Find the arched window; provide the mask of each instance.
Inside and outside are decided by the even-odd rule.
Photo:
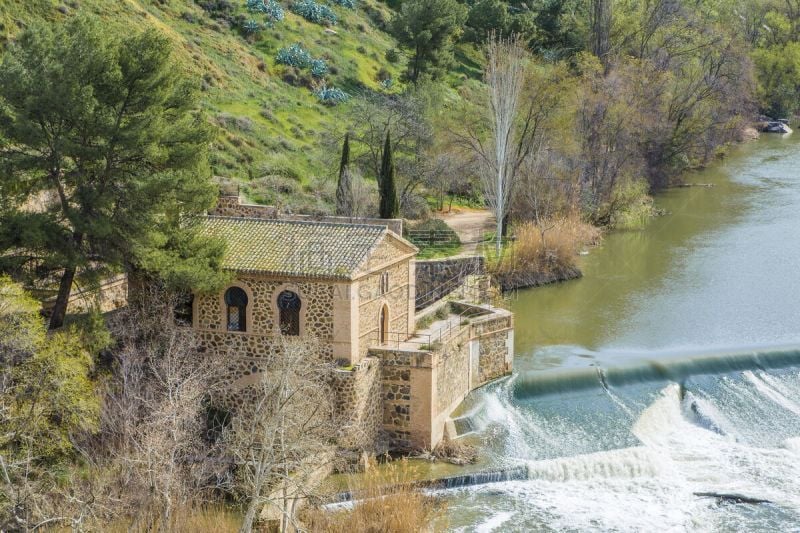
[[[227,331],[246,331],[246,311],[248,303],[248,298],[246,293],[241,287],[231,287],[225,293],[224,298],[227,309],[226,317],[227,317]]]
[[[281,333],[285,335],[298,336],[300,333],[300,312],[302,304],[300,297],[292,291],[286,290],[278,294],[277,305],[279,312],[279,324]]]
[[[380,277],[380,295],[386,294],[389,290],[389,272],[383,272]]]

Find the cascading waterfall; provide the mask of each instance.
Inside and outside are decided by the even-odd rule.
[[[485,391],[478,406],[466,415],[472,431],[483,436],[499,467],[525,465],[526,478],[450,490],[453,507],[487,514],[477,525],[475,516],[450,526],[471,531],[497,523],[515,530],[578,530],[611,531],[674,530],[723,531],[727,530],[776,531],[800,524],[800,416],[800,351],[792,349],[720,355],[717,362],[706,356],[615,368],[578,370],[560,373],[561,384],[554,378],[523,375]],[[544,384],[547,393],[534,394],[534,384]]]

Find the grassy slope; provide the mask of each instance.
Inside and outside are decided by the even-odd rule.
[[[379,90],[377,74],[382,67],[396,80],[404,63],[391,64],[384,59],[386,50],[397,46],[394,40],[378,27],[392,16],[387,7],[372,0],[357,0],[357,10],[334,7],[340,22],[333,28],[337,34],[326,33],[323,26],[310,23],[286,10],[286,18],[254,39],[247,39],[236,29],[212,17],[191,0],[1,0],[0,5],[0,39],[5,43],[27,24],[36,20],[53,22],[82,11],[98,14],[116,32],[153,24],[161,28],[174,40],[193,71],[204,80],[205,104],[210,118],[220,129],[211,155],[215,173],[243,184],[246,192],[250,180],[266,175],[289,177],[298,182],[290,195],[302,196],[307,205],[318,193],[314,177],[326,175],[328,169],[320,141],[326,134],[341,130],[346,104],[335,107],[321,105],[308,87],[290,85],[283,80],[287,69],[276,64],[274,58],[279,48],[299,42],[316,57],[324,57],[337,74],[327,76],[327,83],[354,93],[363,87]],[[246,14],[245,0],[231,0],[240,14]]]

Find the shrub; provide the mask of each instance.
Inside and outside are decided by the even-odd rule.
[[[322,59],[312,59],[310,64],[312,76],[319,78],[323,77],[327,74],[329,70],[326,61]]]
[[[288,47],[282,48],[277,53],[276,59],[277,63],[302,69],[308,68],[311,64],[312,60],[311,56],[298,42]]]
[[[390,90],[393,86],[394,82],[392,78],[388,78],[383,80],[380,82],[381,87],[386,90]]]
[[[228,113],[223,112],[216,116],[216,122],[221,126],[228,129],[236,129],[245,132],[251,132],[254,126],[252,121],[249,117],[243,116],[234,116]]]
[[[384,81],[391,78],[391,74],[385,67],[381,67],[377,73],[376,77],[380,81]]]
[[[368,52],[364,46],[358,46],[356,50],[361,54],[364,55]]]
[[[514,228],[515,240],[510,249],[499,259],[495,258],[490,268],[497,274],[524,273],[549,274],[562,272],[567,269],[575,268],[578,251],[586,245],[597,244],[601,235],[598,229],[575,218],[564,218],[566,219],[543,221],[541,227],[532,222],[526,222]]]
[[[432,219],[415,224],[406,228],[405,237],[415,245],[420,248],[424,248],[434,246],[441,247],[458,246],[462,243],[455,231],[451,228],[441,219]]]
[[[283,21],[285,14],[281,5],[274,0],[248,0],[247,5],[248,10],[255,13],[260,13],[266,16],[266,26],[272,28],[275,22]]]
[[[309,22],[325,25],[329,24],[333,25],[337,23],[337,17],[330,7],[323,4],[319,4],[313,0],[296,0],[290,5],[290,9],[295,13],[301,16]]]
[[[334,87],[328,87],[324,85],[314,92],[321,103],[332,106],[349,100],[350,95],[342,90]]]
[[[233,14],[235,10],[231,0],[198,0],[196,3],[205,11],[214,17],[225,17]]]
[[[262,28],[260,24],[256,21],[251,19],[246,21],[242,26],[242,31],[247,35],[251,35],[260,32]]]
[[[354,9],[355,7],[355,0],[332,0],[334,3],[340,6],[344,7],[348,9]]]
[[[385,53],[385,59],[390,63],[395,63],[399,62],[400,58],[399,53],[395,48],[390,48],[392,49],[388,49]]]

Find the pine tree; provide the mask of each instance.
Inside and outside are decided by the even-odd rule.
[[[393,156],[391,146],[390,135],[387,131],[383,152],[381,170],[379,177],[380,211],[380,217],[386,219],[396,218],[399,213],[399,205],[395,182]]]
[[[162,278],[172,286],[209,290],[221,282],[219,268],[224,249],[220,242],[203,238],[191,222],[214,204],[217,190],[212,181],[207,152],[212,135],[205,119],[199,113],[198,84],[187,78],[173,56],[171,39],[154,29],[115,38],[97,19],[78,17],[59,26],[33,25],[5,52],[0,69],[0,272],[18,275],[31,271],[60,277],[59,289],[50,323],[51,330],[62,326],[75,276],[87,277],[94,272],[97,279],[109,272],[136,271]]]
[[[352,176],[349,167],[349,156],[350,152],[349,145],[349,133],[346,133],[343,145],[336,194],[336,214],[342,216],[352,216],[353,212],[353,191]]]

